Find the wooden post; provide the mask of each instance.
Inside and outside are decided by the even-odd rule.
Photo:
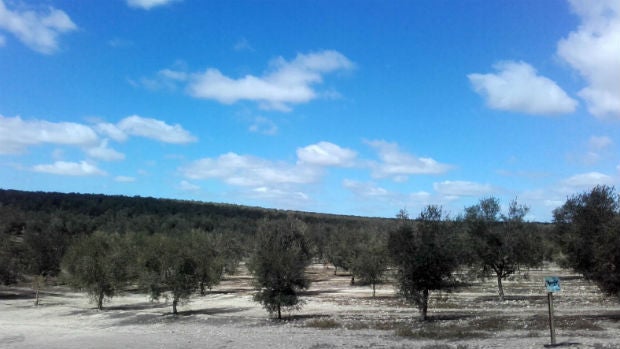
[[[551,345],[555,345],[556,343],[555,333],[554,320],[553,314],[554,312],[553,298],[553,294],[552,292],[548,292],[548,299],[549,319],[549,324],[551,340]]]

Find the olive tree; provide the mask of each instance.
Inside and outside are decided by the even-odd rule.
[[[593,281],[606,293],[620,297],[620,197],[611,186],[596,186],[592,190],[569,197],[565,203],[554,211],[554,218],[555,228],[566,257],[566,265],[581,273],[588,279]]]
[[[140,281],[143,287],[148,291],[151,298],[157,300],[162,296],[172,299],[172,313],[176,315],[178,303],[189,299],[199,286],[200,277],[198,264],[194,257],[190,248],[191,241],[177,237],[173,237],[160,234],[156,234],[147,238],[140,260]]]
[[[70,285],[78,289],[85,290],[96,304],[99,310],[103,309],[103,302],[105,298],[111,298],[121,291],[128,278],[127,267],[129,263],[129,257],[126,251],[124,240],[119,235],[96,232],[90,235],[82,237],[70,246],[62,261],[64,276]]]
[[[261,304],[271,314],[277,313],[277,318],[281,319],[282,308],[298,309],[301,305],[298,292],[308,288],[310,283],[305,274],[305,268],[311,263],[311,253],[309,244],[305,235],[305,224],[299,220],[289,216],[283,220],[266,220],[260,223],[255,238],[255,247],[252,255],[248,263],[248,268],[253,275],[255,280],[254,284],[257,291],[253,299]]]
[[[542,242],[533,225],[528,225],[525,221],[525,217],[529,210],[528,206],[520,205],[515,199],[510,203],[507,216],[502,214],[498,198],[491,197],[480,200],[478,204],[465,209],[465,220],[470,240],[470,245],[474,253],[474,263],[479,265],[484,273],[493,272],[496,277],[500,302],[505,299],[502,281],[517,271],[523,266],[536,266],[541,264],[543,255]]]
[[[397,285],[398,293],[408,301],[416,304],[420,310],[423,320],[427,319],[428,304],[430,292],[434,290],[450,289],[454,286],[452,274],[458,266],[458,260],[455,251],[456,247],[451,235],[452,224],[444,220],[442,209],[437,206],[429,205],[420,214],[415,225],[410,223],[400,225],[396,230],[391,232],[389,236],[388,247],[390,254],[397,269]]]
[[[387,270],[388,260],[387,248],[385,239],[376,239],[369,240],[366,245],[361,248],[358,253],[352,264],[352,273],[360,278],[363,283],[370,284],[372,287],[372,294],[375,298],[376,289],[376,285],[382,282],[384,274]]]

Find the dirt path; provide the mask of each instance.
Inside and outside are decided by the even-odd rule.
[[[230,277],[204,297],[197,296],[179,308],[181,313],[176,317],[169,314],[171,305],[164,303],[151,303],[143,294],[126,294],[107,303],[104,311],[95,310],[84,294],[71,292],[61,287],[50,287],[43,293],[40,306],[33,307],[32,291],[27,288],[0,288],[0,348],[429,348],[540,348],[549,343],[546,296],[542,283],[543,275],[559,275],[562,281],[562,292],[555,296],[557,336],[559,342],[579,343],[570,348],[620,348],[620,302],[602,296],[593,285],[566,271],[557,269],[529,272],[529,279],[517,278],[505,283],[507,301],[497,301],[495,285],[492,281],[481,281],[452,293],[433,293],[430,306],[431,322],[420,322],[417,310],[396,298],[392,285],[382,285],[377,290],[377,297],[372,299],[370,286],[349,286],[350,277],[346,275],[333,276],[333,269],[324,269],[322,265],[315,265],[308,270],[314,282],[304,296],[306,303],[301,311],[285,314],[288,318],[282,322],[270,319],[265,311],[252,300],[251,278],[244,274]]]

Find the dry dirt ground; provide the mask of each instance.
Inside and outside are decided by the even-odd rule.
[[[544,270],[529,271],[529,278],[517,277],[504,283],[507,301],[498,302],[494,280],[480,280],[451,293],[433,293],[430,305],[431,321],[422,322],[416,309],[398,300],[391,284],[380,285],[374,299],[369,286],[350,286],[350,277],[345,275],[333,276],[333,268],[325,269],[323,265],[313,265],[308,271],[313,281],[312,287],[302,296],[306,302],[302,310],[284,313],[286,319],[280,321],[270,318],[261,306],[252,301],[251,278],[244,272],[226,279],[205,296],[196,296],[180,307],[178,316],[172,316],[170,303],[149,301],[146,295],[128,293],[106,302],[104,311],[95,310],[84,293],[77,293],[60,286],[48,286],[42,294],[39,307],[33,306],[33,290],[27,287],[0,288],[0,348],[376,348],[542,348],[550,342],[547,318],[547,299],[542,279],[546,275],[558,275],[561,279],[562,291],[555,296],[557,342],[569,348],[620,348],[620,301],[605,297],[592,285],[568,271],[549,267]]]

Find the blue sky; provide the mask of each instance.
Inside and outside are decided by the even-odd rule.
[[[497,196],[506,207],[513,198],[530,207],[530,220],[547,221],[568,196],[588,189],[597,184],[620,185],[620,1],[480,1],[433,0],[405,1],[230,1],[163,0],[57,1],[0,0],[0,187],[7,189],[134,195],[184,199],[341,214],[392,217],[403,207],[415,216],[427,204],[438,204],[454,217],[483,197]]]

